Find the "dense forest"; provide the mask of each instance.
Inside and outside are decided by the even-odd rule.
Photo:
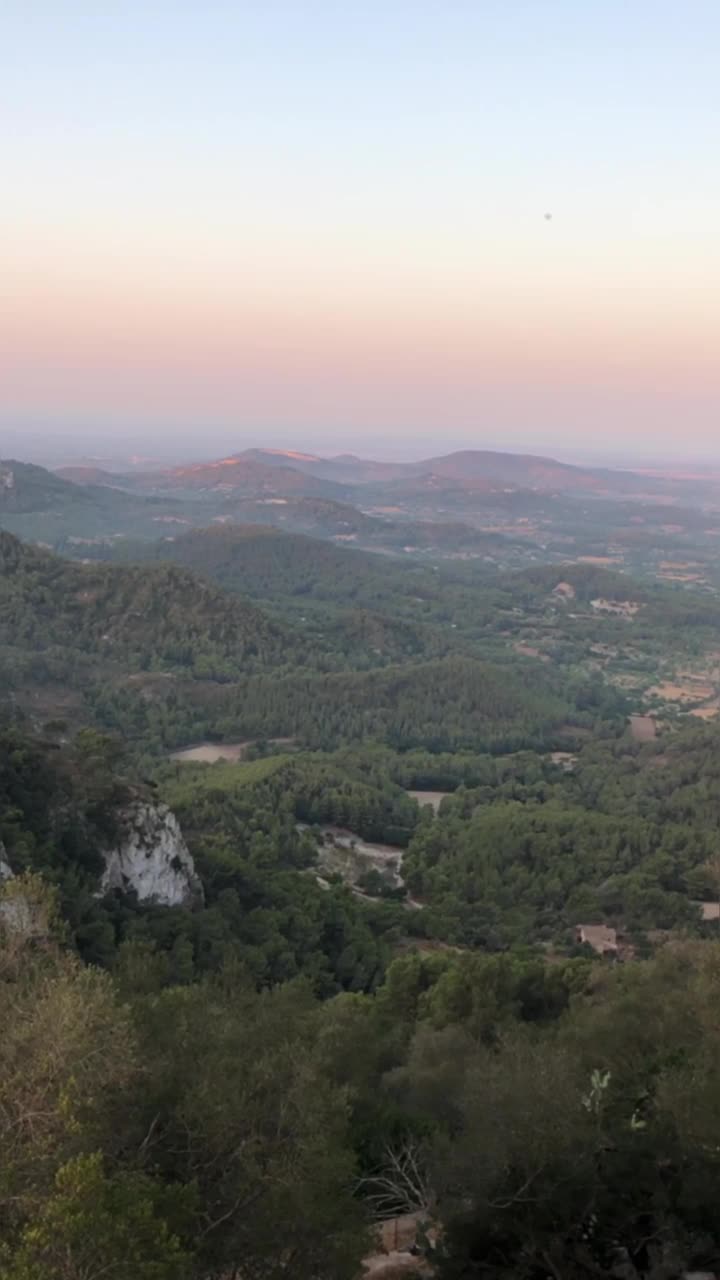
[[[266,529],[220,527],[169,541],[90,549],[82,564],[0,533],[0,667],[3,679],[0,743],[0,1280],[360,1280],[383,1221],[412,1216],[416,1254],[402,1259],[445,1280],[602,1276],[657,1280],[718,1266],[715,994],[718,963],[718,727],[675,711],[660,714],[643,741],[627,722],[665,663],[711,662],[718,606],[712,593],[635,580],[598,564],[539,565],[502,575],[485,564],[400,561]],[[171,904],[104,876],[139,807],[176,818],[202,892]],[[194,744],[232,757],[210,765],[167,754]],[[603,927],[616,942],[602,958],[577,929]],[[626,615],[598,610],[597,600],[633,604]]]
[[[507,660],[508,650],[519,643],[547,661],[588,672],[598,665],[594,649],[600,641],[610,653],[620,676],[636,670],[652,684],[651,674],[715,651],[715,634],[720,618],[720,607],[714,591],[688,584],[637,577],[624,570],[594,563],[545,563],[522,569],[498,570],[487,558],[434,563],[377,555],[253,525],[223,525],[150,542],[128,541],[82,549],[97,559],[121,562],[181,564],[226,589],[253,600],[302,631],[314,651],[330,664],[329,650],[342,654],[343,664],[375,665],[412,655],[430,657],[452,652]],[[633,611],[625,616],[597,607],[598,602],[626,603]],[[364,618],[367,637],[356,634]]]
[[[334,613],[322,623],[266,610],[233,592],[225,592],[183,567],[70,563],[43,550],[27,547],[8,534],[0,534],[0,660],[6,699],[49,720],[63,719],[68,708],[94,726],[120,732],[150,752],[201,736],[238,737],[293,736],[305,746],[331,748],[352,741],[374,740],[402,748],[509,750],[559,743],[562,727],[619,726],[625,705],[622,695],[589,673],[561,679],[496,647],[493,662],[480,659],[477,645],[455,641],[453,627],[441,626],[442,606],[429,625],[362,608]],[[328,592],[335,589],[340,573],[332,556]],[[335,552],[348,557],[350,582],[356,552]],[[367,569],[375,593],[378,569]]]
[[[9,535],[0,533],[1,645],[40,654],[69,650],[111,663],[123,663],[132,669],[158,668],[163,665],[226,677],[258,664],[276,664],[293,659],[292,638],[250,604],[228,598],[181,569],[162,567],[155,570],[74,565],[40,550],[28,548]]]
[[[377,1216],[412,1211],[426,1227],[422,1245],[440,1277],[571,1275],[672,1275],[717,1266],[720,1244],[717,1228],[717,943],[681,944],[651,960],[608,970],[581,958],[559,965],[519,956],[411,954],[394,959],[373,995],[341,993],[319,1001],[305,978],[259,990],[242,963],[229,957],[218,973],[199,980],[159,962],[156,945],[142,938],[127,943],[109,973],[81,963],[63,937],[54,895],[38,881],[27,877],[5,886],[0,917],[1,1084],[0,1274],[8,1280],[45,1280],[106,1273],[116,1280],[189,1280],[202,1277],[320,1277],[355,1280]],[[17,923],[20,897],[32,928]]]

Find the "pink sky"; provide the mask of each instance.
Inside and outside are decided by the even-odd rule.
[[[11,2],[0,66],[11,127],[0,139],[0,427],[32,422],[51,433],[77,421],[100,433],[133,435],[144,425],[186,438],[210,424],[255,443],[317,444],[319,438],[357,449],[364,438],[463,443],[576,444],[720,454],[720,180],[715,156],[720,104],[712,35],[720,36],[717,8],[699,0],[691,23],[667,0],[593,6],[511,3],[439,7],[427,0],[358,9],[329,3],[226,7],[211,15],[130,1],[115,13],[37,0],[29,7]]]

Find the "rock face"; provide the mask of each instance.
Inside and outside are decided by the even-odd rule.
[[[135,892],[139,900],[165,906],[190,906],[203,903],[203,889],[175,815],[166,806],[138,803],[122,815],[125,834],[117,847],[105,853],[105,869],[101,882],[101,894],[116,889]]]
[[[0,883],[6,880],[13,878],[13,872],[7,859],[7,855],[4,843],[0,840]]]

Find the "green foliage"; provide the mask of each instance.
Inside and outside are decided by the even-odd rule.
[[[314,549],[310,561],[316,599],[332,601],[322,614],[290,613],[282,620],[174,565],[134,566],[68,563],[0,532],[0,674],[13,701],[36,715],[39,708],[49,722],[70,718],[116,732],[152,754],[201,735],[218,738],[292,736],[314,749],[376,739],[403,750],[421,746],[436,752],[461,749],[506,751],[553,742],[564,721],[585,728],[615,720],[623,700],[600,683],[575,679],[568,684],[524,662],[487,662],[474,656],[475,636],[494,624],[494,611],[484,595],[453,588],[446,600],[427,571],[371,565],[372,558],[355,555],[318,544],[330,565]],[[289,590],[296,576],[281,557],[247,572],[256,589],[267,573],[272,590]],[[471,620],[456,636],[447,622],[454,612]],[[249,548],[275,545],[272,534],[247,539]],[[220,536],[206,535],[199,545],[223,546]],[[351,611],[336,609],[341,599],[358,601]],[[243,539],[233,540],[233,551],[242,550]]]
[[[154,789],[119,772],[113,743],[89,730],[61,749],[12,728],[0,736],[0,839],[13,872],[40,871],[57,887],[62,910],[75,943],[85,959],[109,968],[120,966],[129,983],[133,974],[144,985],[152,973],[157,988],[221,970],[229,961],[240,962],[260,987],[306,974],[320,993],[373,989],[381,978],[390,945],[397,932],[397,909],[365,906],[340,885],[325,893],[314,879],[315,842],[297,829],[297,817],[334,816],[354,817],[357,798],[363,803],[367,826],[413,824],[416,807],[395,787],[383,799],[359,782],[348,788],[335,770],[338,803],[329,789],[326,815],[319,809],[318,789],[331,775],[282,755],[231,766],[166,766],[165,793],[181,821],[205,886],[205,907],[195,910],[142,905],[117,893],[98,900],[97,889],[103,851],[113,847],[121,831],[123,806],[133,799],[153,802]],[[144,947],[144,968],[131,962],[139,947]]]
[[[246,736],[291,735],[310,747],[330,748],[354,741],[383,741],[397,750],[424,747],[435,752],[461,749],[512,751],[549,741],[573,711],[550,680],[543,680],[521,667],[513,671],[467,658],[451,657],[443,660],[361,673],[252,678],[244,682],[235,694],[239,727]]]
[[[119,754],[116,744],[92,731],[79,734],[72,749],[60,751],[55,744],[12,728],[0,732],[0,839],[4,844],[14,870],[42,869],[54,874],[64,870],[96,872],[100,869],[99,848],[110,844],[117,833],[117,810],[130,796],[129,784],[114,769]]]
[[[0,934],[0,1236],[0,1276],[12,1280],[74,1280],[94,1266],[121,1280],[191,1280],[239,1273],[259,1280],[291,1273],[316,1280],[355,1280],[380,1185],[394,1211],[417,1209],[444,1226],[439,1276],[535,1279],[537,1274],[609,1274],[623,1257],[641,1278],[716,1265],[720,1250],[715,1208],[720,1190],[716,996],[720,959],[717,943],[670,945],[654,959],[613,966],[557,954],[410,949],[387,963],[403,908],[356,903],[346,889],[320,890],[312,881],[314,842],[296,826],[299,812],[318,823],[342,816],[378,837],[405,826],[409,859],[425,860],[429,898],[441,894],[431,876],[443,876],[464,901],[444,906],[448,923],[471,929],[493,905],[498,930],[537,938],[546,906],[552,922],[637,855],[646,887],[705,853],[717,825],[716,730],[700,727],[662,748],[621,742],[586,747],[573,774],[535,756],[438,758],[439,776],[458,783],[437,817],[421,813],[398,784],[425,778],[435,759],[420,751],[398,758],[386,748],[349,749],[334,756],[274,755],[234,766],[164,766],[157,781],[180,815],[205,881],[208,907],[195,913],[143,908],[123,900],[96,905],[111,926],[110,974],[83,965],[51,925],[54,907],[35,880],[9,881],[4,899],[37,903],[42,910],[6,916]],[[5,735],[8,857],[25,847],[52,866],[53,812],[38,821],[33,775],[72,826],[119,767],[104,740],[91,733],[59,752],[12,731]],[[72,905],[68,866],[59,878],[60,900]],[[549,876],[567,881],[556,902]],[[442,913],[432,901],[417,917]]]
[[[218,983],[175,988],[158,995],[136,995],[131,1005],[121,1003],[112,979],[80,964],[32,931],[24,935],[24,964],[6,964],[8,945],[16,956],[18,935],[0,935],[0,989],[3,1035],[0,1045],[0,1274],[4,1280],[67,1280],[108,1274],[118,1280],[170,1280],[223,1275],[242,1265],[243,1275],[280,1276],[291,1258],[297,1275],[354,1280],[364,1243],[363,1211],[351,1195],[356,1161],[349,1138],[346,1090],[323,1078],[315,1036],[316,1007],[307,989],[296,986],[259,996],[237,970],[228,970]]]
[[[649,687],[691,657],[713,654],[720,615],[703,511],[672,507],[676,533],[666,532],[667,507],[517,490],[539,464],[485,457],[481,467],[511,467],[512,489],[463,487],[472,458],[439,460],[440,485],[407,474],[393,489],[397,519],[381,520],[350,505],[360,491],[248,457],[229,464],[235,492],[218,491],[216,467],[125,480],[136,491],[81,485],[14,463],[0,493],[0,524],[91,561],[71,564],[0,533],[0,677],[7,706],[46,726],[42,737],[13,726],[0,733],[0,854],[15,872],[0,893],[0,1276],[5,1280],[226,1280],[356,1280],[370,1219],[380,1211],[419,1211],[429,1228],[419,1238],[444,1280],[616,1275],[649,1280],[719,1267],[718,922],[702,923],[695,900],[718,897],[718,728],[677,726],[654,745],[633,744],[622,727]],[[119,893],[97,898],[99,871],[129,801],[166,799],[179,818],[205,887],[203,907],[167,910]],[[573,941],[577,922],[606,922],[636,945],[633,963],[600,962]],[[170,746],[251,739],[244,762],[201,767],[160,760]],[[393,846],[406,887],[357,862],[349,836]],[[704,585],[654,584],[660,564],[682,548],[704,566]],[[370,469],[363,505],[387,505],[386,481]],[[407,789],[447,791],[437,814],[407,796]],[[634,601],[631,618],[602,615],[597,598]],[[607,556],[609,542],[627,553],[618,568],[567,559]],[[351,540],[354,549],[287,533],[298,531]],[[254,523],[196,531],[219,516]],[[257,500],[267,489],[289,494],[280,504]],[[573,750],[566,770],[549,752]],[[346,843],[332,862],[332,831]]]
[[[715,848],[718,812],[713,786],[717,730],[694,727],[673,742],[641,749],[626,742],[587,746],[570,773],[564,773],[532,756],[517,756],[514,762],[486,761],[483,785],[460,788],[444,803],[440,820],[417,828],[405,857],[408,886],[432,908],[434,928],[451,941],[493,947],[537,941],[561,941],[577,923],[606,920],[640,933],[643,929],[698,928],[699,913],[691,898],[709,894],[712,878],[706,869]]]
[[[718,727],[692,724],[643,746],[624,733],[627,699],[609,681],[641,666],[651,683],[662,651],[713,645],[719,610],[713,594],[652,585],[592,564],[564,564],[565,542],[548,551],[555,561],[514,575],[462,562],[439,570],[268,531],[222,527],[150,548],[125,547],[141,564],[67,563],[0,533],[0,668],[8,703],[46,724],[42,736],[14,723],[0,732],[0,854],[13,870],[0,895],[0,1280],[76,1280],[95,1275],[146,1280],[355,1280],[377,1212],[418,1211],[427,1223],[420,1242],[445,1280],[622,1274],[640,1280],[719,1266],[720,1122],[717,922],[702,923],[696,899],[718,898]],[[97,890],[104,852],[116,842],[129,802],[166,800],[180,822],[204,885],[204,905],[169,909]],[[474,541],[462,524],[425,530],[423,518],[387,525],[320,498],[293,498],[287,509],[334,535],[343,521],[362,536],[458,548]],[[487,500],[496,509],[577,529],[577,507],[542,495],[495,494]],[[208,766],[159,759],[170,747],[204,739],[246,742],[245,760]],[[605,922],[633,945],[614,964],[575,944],[574,925]],[[63,485],[22,473],[14,518],[34,516],[33,503],[66,501]],[[401,868],[390,880],[361,859],[351,839],[392,846],[378,852]],[[597,596],[637,602],[632,621],[596,615]],[[599,539],[607,512],[598,498],[588,513],[587,540]],[[408,790],[448,792],[436,813],[409,797]],[[553,594],[559,580],[572,584],[572,604]],[[200,503],[193,472],[182,500]],[[433,1221],[443,1224],[442,1244],[433,1250]]]
[[[315,1008],[306,988],[294,984],[261,996],[228,982],[166,992],[145,1006],[141,1014],[143,1056],[147,1066],[145,1117],[150,1126],[155,1115],[162,1115],[162,1126],[154,1147],[154,1160],[165,1181],[195,1188],[200,1208],[193,1235],[206,1274],[223,1275],[239,1265],[250,1276],[280,1276],[291,1258],[293,1274],[353,1280],[364,1241],[362,1210],[351,1196],[356,1164],[348,1139],[348,1110],[345,1090],[325,1079],[314,1035]]]
[[[52,665],[65,650],[71,650],[81,671],[80,655],[86,655],[87,662],[120,663],[135,671],[171,668],[224,680],[254,666],[287,661],[292,645],[291,635],[249,604],[226,596],[181,569],[166,567],[147,569],[70,564],[42,551],[24,547],[8,534],[0,533],[0,644],[34,654],[41,671],[43,659]],[[73,666],[68,656],[69,671],[52,671],[72,683]]]
[[[138,1173],[121,1172],[109,1177],[103,1169],[100,1154],[76,1157],[58,1170],[53,1191],[39,1213],[25,1227],[16,1248],[0,1258],[1,1280],[74,1280],[81,1276],[102,1276],[112,1280],[185,1280],[189,1275],[189,1259],[156,1210],[160,1188],[150,1179]]]

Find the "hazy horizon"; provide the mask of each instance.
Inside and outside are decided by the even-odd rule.
[[[694,460],[719,455],[720,179],[714,159],[720,110],[716,65],[720,12],[709,0],[580,6],[574,3],[392,1],[356,7],[274,0],[260,6],[181,7],[130,1],[114,11],[72,0],[10,0],[2,18],[2,68],[7,129],[0,145],[5,187],[0,218],[0,423],[48,434],[101,436],[116,450],[137,439],[152,450],[215,453],[258,445],[415,456],[469,446],[541,453]]]
[[[380,440],[357,435],[318,436],[310,430],[304,435],[245,431],[214,434],[208,431],[178,441],[166,435],[112,433],[108,439],[100,431],[75,434],[69,431],[8,430],[0,426],[0,459],[31,462],[50,467],[83,463],[109,467],[154,462],[163,465],[208,461],[253,449],[273,449],[308,453],[326,457],[348,454],[381,461],[414,462],[471,448],[513,454],[533,454],[580,466],[623,469],[720,468],[720,449],[714,455],[629,448],[569,447],[540,440],[531,444],[508,440],[467,441],[450,439],[440,433],[424,438],[422,442],[396,439],[387,434]]]

